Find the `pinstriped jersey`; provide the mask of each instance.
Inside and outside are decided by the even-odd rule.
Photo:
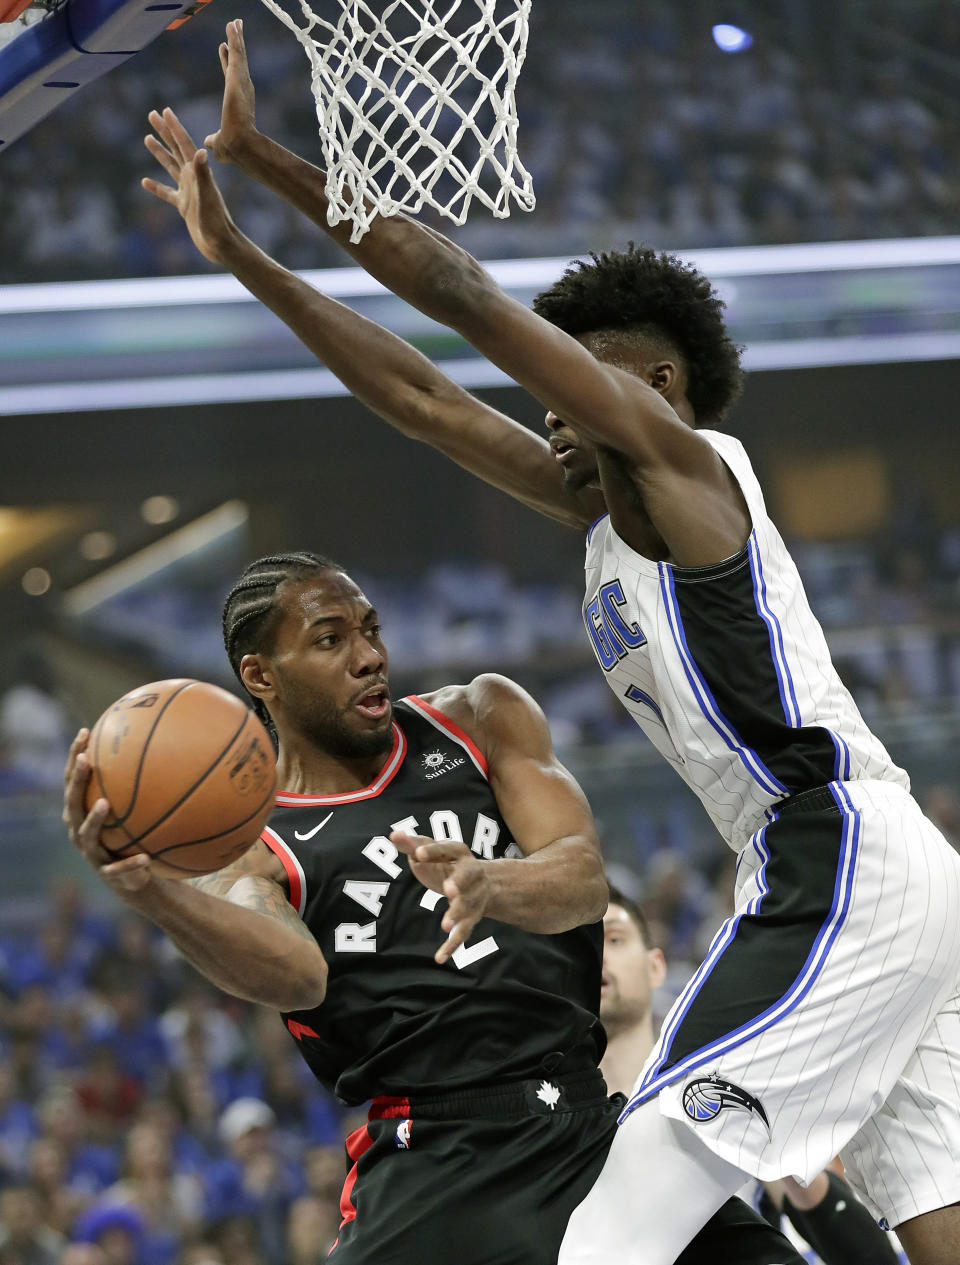
[[[357,1104],[377,1095],[405,1096],[442,1092],[596,1067],[606,1042],[598,1018],[602,940],[601,923],[558,934],[540,935],[484,917],[450,961],[438,966],[433,956],[447,935],[440,929],[447,898],[424,888],[388,836],[394,830],[465,842],[480,861],[520,855],[488,783],[486,760],[467,735],[427,701],[413,695],[394,705],[393,749],[375,781],[362,791],[325,797],[278,792],[275,811],[261,836],[287,870],[290,900],[322,948],[329,970],[325,1000],[319,1007],[283,1016],[303,1056],[318,1079],[345,1103]]]
[[[658,750],[698,796],[727,843],[739,852],[784,797],[835,780],[881,779],[909,789],[909,781],[867,726],[833,666],[822,629],[811,611],[796,566],[766,511],[761,490],[743,446],[734,437],[701,429],[737,479],[751,515],[752,531],[744,549],[717,565],[693,568],[655,562],[637,553],[618,536],[606,514],[592,526],[587,536],[584,620],[595,653],[610,687]]]

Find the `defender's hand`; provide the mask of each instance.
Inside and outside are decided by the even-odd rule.
[[[149,178],[141,180],[143,188],[162,200],[176,207],[184,220],[194,244],[204,257],[216,264],[222,263],[221,253],[227,241],[237,231],[208,165],[207,150],[197,148],[192,138],[171,109],[167,108],[161,113],[152,110],[148,117],[157,135],[147,135],[144,140],[145,146],[176,183],[174,189]]]
[[[226,42],[219,45],[219,55],[225,82],[220,129],[206,137],[204,143],[219,161],[237,162],[244,143],[256,133],[255,118],[255,90],[249,71],[241,18],[226,24]]]
[[[100,844],[100,830],[111,808],[104,797],[97,800],[88,814],[85,808],[85,791],[92,769],[85,749],[89,740],[89,731],[84,728],[79,731],[70,747],[64,777],[64,805],[62,817],[71,841],[105,882],[121,895],[140,890],[151,880],[149,857],[143,853],[116,861]]]
[[[449,903],[441,924],[443,930],[450,934],[435,955],[435,960],[442,965],[470,937],[476,925],[484,915],[490,899],[490,874],[487,866],[476,857],[466,844],[458,842],[437,842],[425,837],[393,832],[389,839],[408,856],[411,872],[428,889],[445,895]]]

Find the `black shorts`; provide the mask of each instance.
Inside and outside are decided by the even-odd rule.
[[[601,1076],[596,1072],[544,1081],[529,1081],[431,1099],[374,1099],[367,1124],[347,1137],[348,1174],[341,1198],[342,1225],[330,1256],[331,1265],[533,1265],[555,1265],[569,1216],[592,1187],[603,1165],[624,1100],[621,1094],[609,1099]],[[730,1200],[686,1250],[676,1265],[802,1265],[801,1259],[782,1236],[739,1200]]]

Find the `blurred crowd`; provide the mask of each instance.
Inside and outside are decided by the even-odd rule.
[[[715,7],[707,0],[678,6],[666,0],[586,6],[575,0],[533,6],[529,50],[518,88],[520,155],[534,177],[538,211],[502,222],[479,210],[455,236],[482,258],[573,253],[634,239],[674,248],[954,232],[960,180],[960,120],[956,90],[960,51],[960,11],[953,0],[873,3],[845,0],[830,10],[830,40],[824,40],[822,0],[742,0],[736,11],[754,43],[739,54],[722,53],[710,36]],[[148,109],[172,104],[200,139],[218,124],[221,78],[215,51],[227,13],[209,10],[83,91],[4,154],[0,193],[0,282],[187,273],[205,269],[175,214],[140,189],[138,180],[153,167],[141,143]],[[306,58],[297,41],[266,11],[255,5],[243,14],[258,93],[259,126],[309,158],[320,154]],[[223,179],[238,221],[261,245],[291,267],[327,266],[344,261],[312,224],[229,169]]]
[[[106,912],[86,907],[78,885],[65,882],[54,888],[45,917],[21,929],[0,922],[0,1265],[312,1265],[324,1260],[339,1225],[338,1201],[345,1174],[342,1141],[351,1121],[313,1080],[277,1014],[220,995],[189,968],[148,924],[109,905]]]

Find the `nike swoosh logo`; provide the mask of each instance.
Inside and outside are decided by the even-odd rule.
[[[327,823],[333,815],[333,810],[319,824],[309,831],[305,833],[301,833],[295,830],[294,833],[296,839],[300,841],[307,841],[317,834]]]

